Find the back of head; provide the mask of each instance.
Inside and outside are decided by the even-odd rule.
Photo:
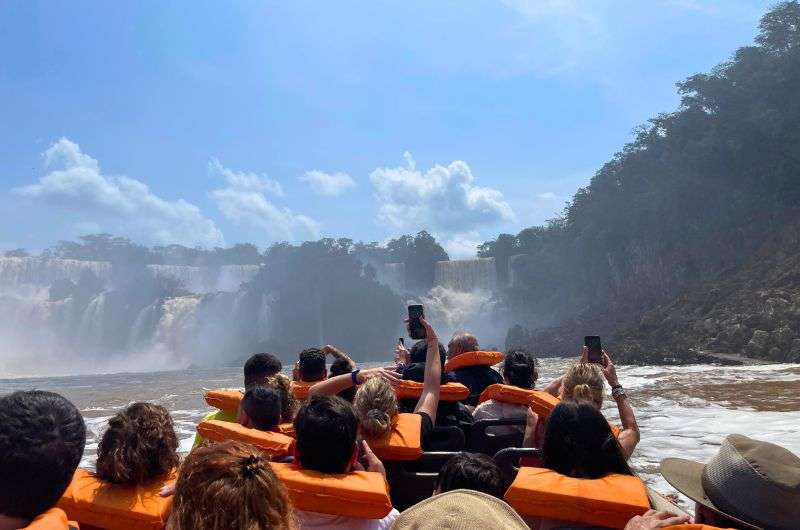
[[[85,443],[85,425],[81,414],[73,404],[59,394],[43,391],[14,392],[0,399],[0,514],[15,518],[32,519],[55,505],[68,486],[81,459]]]
[[[578,363],[569,368],[564,377],[561,390],[561,399],[579,399],[591,401],[596,404],[598,408],[602,406],[604,387],[604,377],[600,369],[596,364],[584,363]]]
[[[326,473],[342,473],[347,471],[355,446],[358,427],[358,421],[352,405],[346,401],[336,396],[312,396],[299,410],[294,421],[294,427],[296,438],[296,448],[301,467]]]
[[[349,373],[353,370],[350,363],[347,359],[337,359],[331,364],[329,372],[331,377],[332,377]],[[354,386],[338,393],[337,395],[347,401],[352,402],[354,398],[356,390]]]
[[[535,360],[532,354],[519,350],[511,350],[506,354],[503,367],[503,375],[510,385],[526,389],[532,389],[538,377]]]
[[[321,350],[317,348],[310,348],[302,351],[299,355],[299,374],[302,381],[309,382],[315,382],[325,379],[326,371],[325,353]]]
[[[610,473],[632,474],[619,445],[606,419],[593,403],[583,400],[565,400],[555,407],[548,418],[542,450],[544,467],[570,477],[591,479],[600,478]]]
[[[367,437],[382,437],[392,430],[392,421],[398,412],[398,404],[394,391],[387,381],[378,377],[369,379],[359,387],[355,395],[354,405],[362,434]]]
[[[234,529],[261,530],[294,528],[292,505],[282,484],[274,473],[265,455],[251,445],[233,441],[227,441],[198,447],[185,458],[176,486],[168,528],[172,530],[223,530]]]
[[[242,400],[242,409],[250,420],[251,426],[249,427],[264,431],[268,431],[273,429],[280,423],[281,417],[281,397],[278,391],[265,385],[256,385],[251,387],[246,391]]]
[[[427,357],[427,344],[425,340],[421,340],[414,343],[409,351],[409,363],[411,364],[420,363],[424,365]],[[442,367],[445,364],[447,356],[447,351],[443,345],[439,342],[438,346]]]
[[[462,452],[450,458],[440,470],[435,486],[436,493],[444,493],[451,490],[464,489],[479,491],[493,496],[502,499],[508,486],[508,481],[493,459],[483,454],[477,453]]]
[[[246,388],[253,384],[262,383],[269,377],[279,374],[282,368],[282,364],[278,357],[270,353],[256,353],[247,360],[244,366],[244,383]]]
[[[480,347],[477,338],[473,335],[469,333],[461,333],[454,335],[448,344],[448,352],[451,357],[464,353],[474,351],[478,351]]]
[[[281,417],[280,422],[287,423],[292,421],[297,407],[297,401],[291,390],[291,382],[289,378],[283,374],[279,373],[266,379],[264,383],[268,387],[273,389],[279,394],[280,398]]]
[[[97,476],[104,481],[121,484],[141,484],[157,477],[163,477],[172,471],[180,462],[177,454],[178,440],[174,430],[173,422],[167,410],[159,405],[139,402],[131,405],[111,418],[98,446],[96,469]]]

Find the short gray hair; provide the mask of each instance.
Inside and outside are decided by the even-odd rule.
[[[479,351],[479,344],[477,338],[473,335],[469,333],[460,333],[453,336],[447,346],[450,347],[458,353],[462,353],[474,351]]]

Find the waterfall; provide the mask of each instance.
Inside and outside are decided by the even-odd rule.
[[[528,254],[517,254],[509,257],[508,260],[508,287],[514,287],[517,283],[517,273],[518,269],[523,263]]]
[[[239,290],[242,283],[251,281],[256,275],[260,269],[260,265],[225,265],[220,268],[216,281],[215,291],[235,292]]]
[[[377,269],[377,277],[378,281],[386,285],[396,292],[401,293],[405,292],[406,288],[405,269],[405,263],[386,263]]]
[[[434,284],[463,292],[471,292],[479,290],[493,292],[497,287],[497,276],[494,258],[474,258],[476,259],[462,260],[440,261],[435,264],[435,277]]]
[[[111,273],[111,266],[110,262],[32,257],[0,257],[0,293],[18,293],[28,297],[42,297],[45,290],[56,281],[63,280],[69,280],[75,283],[79,281],[81,274],[88,272],[92,273],[106,285],[110,283]]]

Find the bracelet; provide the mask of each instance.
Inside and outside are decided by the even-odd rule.
[[[619,388],[622,388],[622,385],[618,383],[615,385],[611,386],[612,391]]]
[[[352,371],[351,372],[351,381],[353,386],[358,386],[358,380],[357,378],[360,371],[360,369],[356,369]]]
[[[626,396],[626,393],[624,389],[620,384],[612,389],[612,397],[615,398]]]

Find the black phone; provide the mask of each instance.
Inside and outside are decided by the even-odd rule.
[[[420,318],[424,318],[423,306],[419,304],[408,305],[409,334],[412,339],[417,340],[426,339],[426,334],[425,329],[420,322]]]
[[[404,338],[402,337],[401,336],[398,340],[399,344],[404,346]]]
[[[603,364],[602,345],[600,336],[585,336],[584,341],[585,346],[588,348],[588,362],[595,364]]]

